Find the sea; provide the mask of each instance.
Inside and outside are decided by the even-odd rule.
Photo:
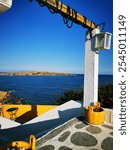
[[[22,98],[22,103],[25,104],[27,103],[33,105],[52,105],[56,104],[57,99],[63,94],[65,90],[73,90],[82,89],[84,84],[84,75],[77,75],[73,76],[0,76],[0,91],[15,91],[12,93],[14,97],[19,98],[17,99]],[[106,84],[113,83],[113,75],[99,75],[99,86],[102,86]]]

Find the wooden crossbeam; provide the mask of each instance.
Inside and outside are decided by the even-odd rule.
[[[48,8],[53,10],[55,12],[60,14],[64,17],[67,18],[72,21],[76,23],[77,24],[81,25],[85,28],[87,28],[91,30],[92,30],[97,27],[98,28],[99,28],[95,23],[89,20],[85,17],[76,12],[75,10],[64,4],[58,0],[37,0],[40,4],[44,6],[44,5],[48,7]]]

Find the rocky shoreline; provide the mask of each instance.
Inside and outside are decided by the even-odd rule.
[[[73,76],[76,74],[64,73],[58,73],[52,72],[42,71],[44,72],[38,71],[31,71],[29,72],[0,72],[0,76]]]

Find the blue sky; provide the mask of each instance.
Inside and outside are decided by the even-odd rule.
[[[78,25],[74,24],[72,28],[69,30],[63,22],[61,15],[57,14],[54,15],[50,13],[46,7],[41,8],[35,0],[31,3],[27,0],[13,0],[13,5],[11,9],[4,13],[0,15],[0,71],[48,71],[61,72],[80,73],[84,73],[84,55],[85,35],[86,29]],[[78,12],[97,24],[99,24],[105,21],[106,23],[106,31],[113,33],[113,11],[112,13],[113,4],[112,0],[78,0],[74,1],[66,0],[61,1],[73,8]],[[112,74],[113,66],[113,49],[111,45],[111,49],[107,51],[100,51],[99,56],[99,74]]]

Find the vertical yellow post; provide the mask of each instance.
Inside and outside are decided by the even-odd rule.
[[[31,135],[30,138],[30,143],[29,141],[30,145],[31,150],[36,150],[36,139],[34,135]]]

